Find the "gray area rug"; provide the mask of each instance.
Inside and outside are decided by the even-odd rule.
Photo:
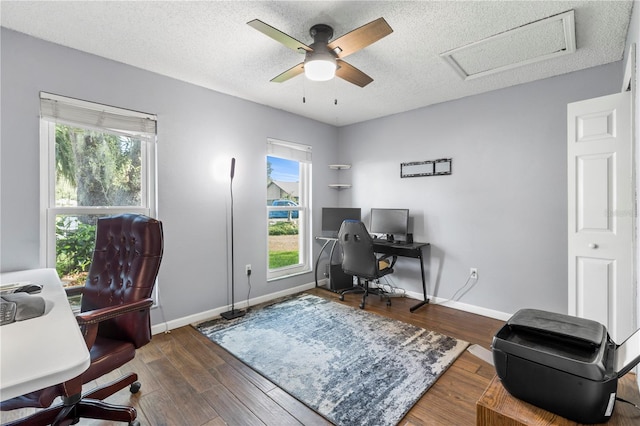
[[[396,425],[437,379],[467,347],[468,343],[435,332],[307,294],[303,294],[250,312],[244,317],[229,321],[221,319],[199,324],[196,329],[336,425]]]

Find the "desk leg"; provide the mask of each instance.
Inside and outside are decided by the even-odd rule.
[[[320,258],[322,257],[322,254],[327,246],[331,241],[332,240],[326,240],[320,251],[316,260],[315,267],[315,275],[314,273],[315,281],[315,288],[319,287],[318,282],[318,270]]]
[[[423,291],[423,301],[422,301],[415,305],[410,308],[410,312],[413,312],[424,305],[429,303],[429,299],[427,298],[426,281],[425,282],[424,266],[422,252],[420,252],[420,257],[419,255],[421,270],[422,285]]]

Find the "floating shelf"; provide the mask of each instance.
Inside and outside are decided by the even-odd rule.
[[[351,168],[351,164],[331,164],[328,166],[330,169],[337,170],[346,170]],[[346,189],[351,188],[352,184],[335,183],[337,184],[329,184],[329,187],[335,189]]]

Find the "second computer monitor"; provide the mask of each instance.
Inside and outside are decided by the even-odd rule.
[[[409,209],[392,209],[372,208],[370,216],[370,232],[376,234],[385,234],[389,240],[393,240],[396,235],[402,235],[404,240],[408,232],[409,216]]]
[[[322,210],[322,228],[323,236],[332,237],[337,237],[342,223],[343,221],[348,219],[355,220],[361,220],[361,208],[342,208],[324,207]]]

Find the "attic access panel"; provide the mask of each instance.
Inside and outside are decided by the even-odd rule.
[[[574,10],[566,12],[524,25],[467,45],[451,50],[440,55],[465,80],[473,79],[522,66],[574,53],[576,49]]]

